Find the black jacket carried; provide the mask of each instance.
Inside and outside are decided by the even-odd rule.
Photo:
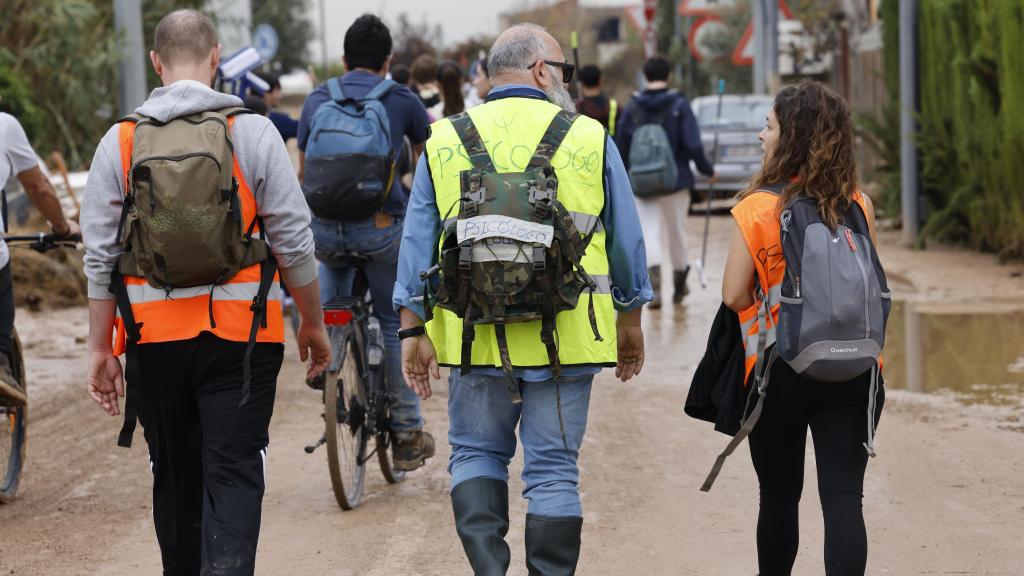
[[[684,412],[694,418],[714,423],[714,430],[733,436],[740,428],[746,401],[747,391],[743,385],[745,369],[744,360],[743,336],[737,314],[722,303],[711,327],[706,351],[695,372],[684,407]]]

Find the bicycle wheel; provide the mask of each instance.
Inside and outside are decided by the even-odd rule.
[[[8,502],[14,498],[17,491],[25,455],[25,449],[27,406],[10,404],[0,397],[0,504]],[[13,345],[11,365],[23,389],[27,389],[20,341],[15,330],[12,340]]]
[[[365,469],[365,458],[368,441],[365,424],[365,388],[362,382],[358,349],[355,337],[351,335],[344,339],[341,348],[342,357],[339,371],[328,375],[326,379],[324,402],[328,463],[332,486],[337,502],[343,510],[350,510],[358,505],[363,489]]]
[[[383,475],[386,481],[391,484],[402,482],[405,478],[406,472],[402,471],[398,471],[393,468],[390,450],[390,433],[382,433],[377,435],[376,440],[376,448],[380,467]]]

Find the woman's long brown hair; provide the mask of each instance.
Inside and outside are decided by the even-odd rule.
[[[779,125],[779,137],[773,150],[765,157],[762,168],[752,179],[748,188],[741,193],[741,199],[768,186],[787,183],[779,202],[779,207],[785,207],[794,197],[805,196],[815,200],[824,223],[834,230],[840,222],[841,214],[850,207],[858,185],[853,148],[853,131],[849,110],[844,100],[824,85],[812,80],[799,85],[786,87],[777,94],[773,107]]]

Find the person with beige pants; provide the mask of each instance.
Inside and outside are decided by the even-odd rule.
[[[713,182],[716,178],[713,164],[704,152],[698,124],[688,101],[684,96],[669,88],[670,63],[664,57],[654,56],[644,64],[643,70],[647,83],[644,90],[634,95],[620,117],[615,134],[615,142],[629,169],[630,150],[634,133],[644,124],[656,123],[661,125],[672,149],[678,174],[673,193],[651,198],[636,199],[647,247],[650,279],[654,293],[654,299],[648,306],[658,309],[661,305],[660,283],[663,246],[667,246],[673,273],[673,302],[679,305],[688,292],[686,283],[689,270],[687,262],[685,225],[691,199],[690,192],[694,183],[690,162]]]

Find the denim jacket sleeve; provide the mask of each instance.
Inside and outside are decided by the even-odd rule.
[[[644,239],[629,179],[618,149],[610,137],[606,141],[605,154],[604,184],[606,197],[601,219],[607,233],[607,246],[614,304],[618,311],[631,310],[653,300],[653,292],[648,275]]]
[[[400,251],[396,284],[393,295],[393,306],[396,311],[403,307],[408,308],[424,319],[423,298],[424,283],[420,278],[420,272],[428,270],[435,264],[437,256],[437,244],[441,229],[441,225],[433,183],[430,173],[426,153],[419,157],[405,218]]]

